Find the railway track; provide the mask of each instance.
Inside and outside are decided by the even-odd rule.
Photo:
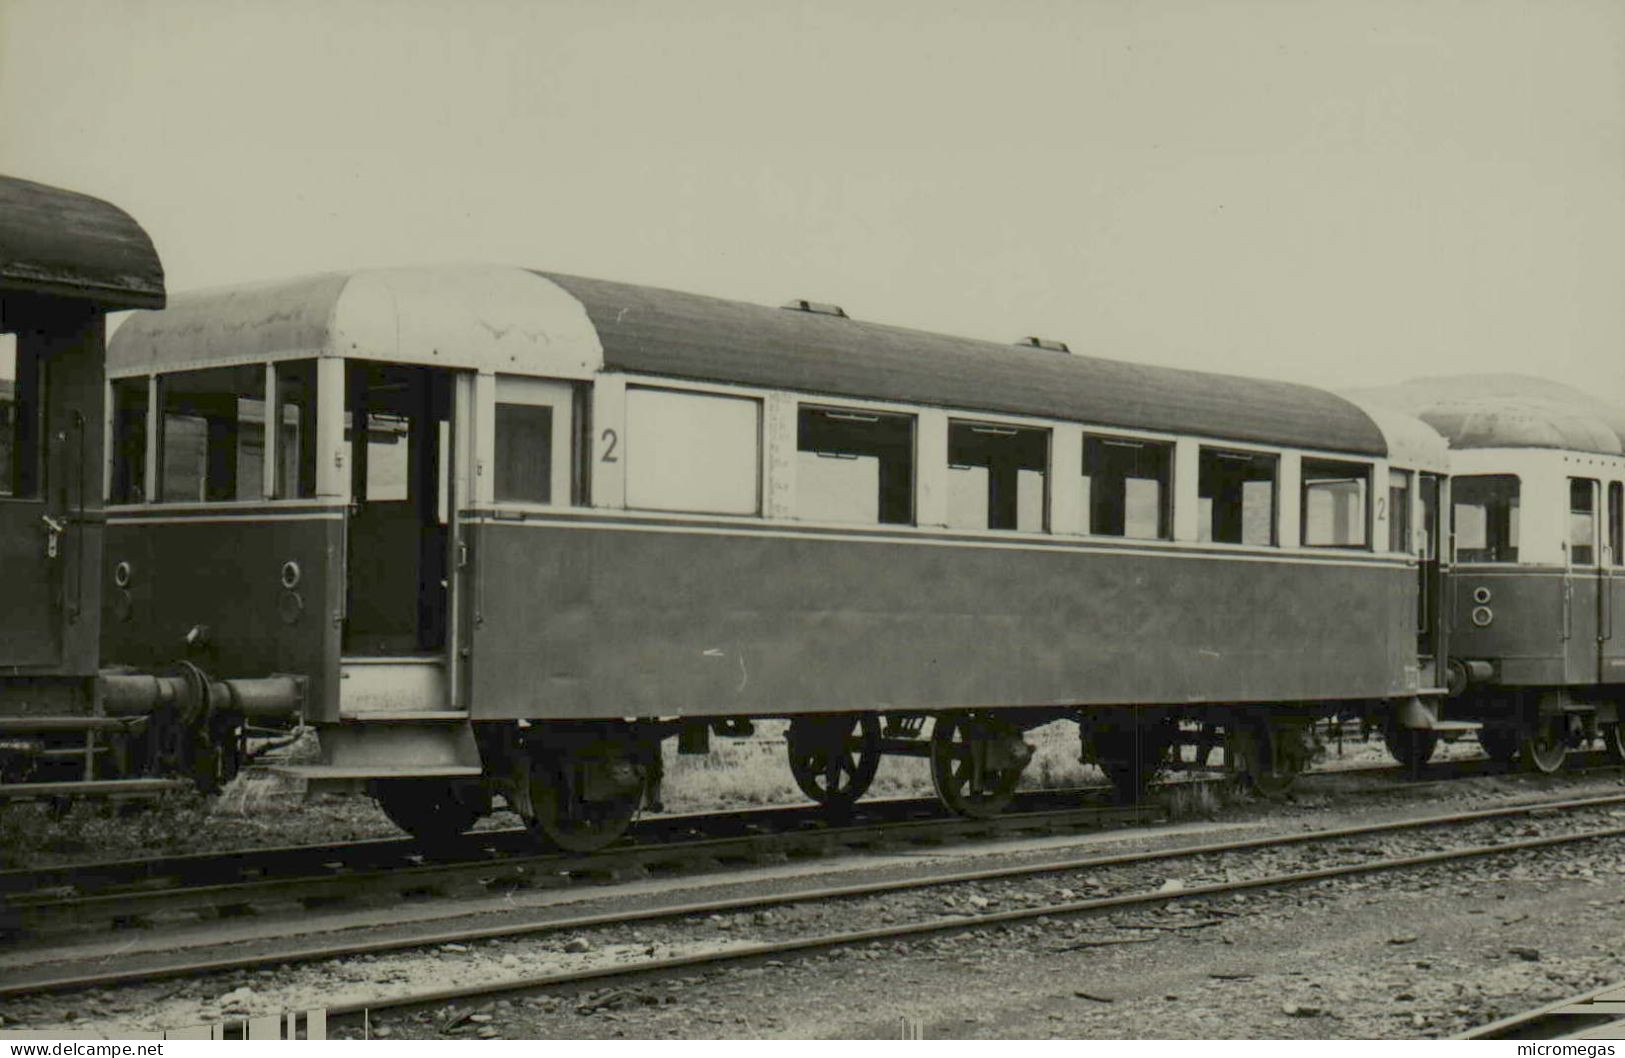
[[[827,901],[848,901],[928,888],[961,886],[1158,864],[1175,860],[1209,860],[1264,850],[1343,846],[1366,839],[1413,835],[1437,845],[1437,830],[1452,827],[1451,833],[1498,822],[1602,811],[1625,805],[1625,794],[1560,801],[1548,801],[1371,824],[1130,853],[1081,857],[1070,855],[970,871],[926,869],[893,879],[829,886],[778,883],[776,892],[757,884],[749,894],[705,901],[677,902],[656,897],[630,910],[568,915],[554,911],[539,918],[486,927],[409,931],[380,939],[345,938],[226,957],[180,953],[116,971],[97,969],[54,976],[6,974],[0,981],[0,998],[133,984],[267,966],[295,964],[502,938],[512,939]],[[1325,864],[1305,870],[1258,873],[1248,877],[1175,889],[1133,890],[1087,899],[1048,903],[1000,912],[947,916],[871,929],[802,936],[536,976],[507,978],[332,1009],[335,1016],[361,1009],[420,1005],[507,991],[531,989],[887,939],[911,937],[1050,916],[1075,915],[1331,879],[1625,837],[1625,826],[1614,825],[1511,841],[1470,843],[1447,849],[1430,847],[1406,856],[1359,855],[1351,862]]]
[[[979,838],[1058,833],[1148,820],[1163,814],[1157,806],[1076,805],[1076,793],[1047,792],[1025,796],[1018,810],[985,820],[946,815],[932,799],[872,801],[838,823],[814,806],[656,819],[642,825],[631,842],[596,854],[535,853],[518,828],[477,834],[434,857],[409,840],[382,839],[339,846],[295,846],[221,855],[182,856],[152,861],[123,861],[50,870],[0,872],[0,930],[25,937],[92,928],[148,926],[166,919],[237,915],[426,896],[465,896],[666,872],[691,871],[819,855],[846,848],[940,844]]]
[[[1468,1040],[1551,1040],[1574,1039],[1619,1039],[1625,1036],[1625,982],[1616,982],[1550,1003],[1477,1027],[1453,1038]]]
[[[1079,798],[1110,795],[1107,786],[1021,793],[1013,811],[982,821],[947,814],[933,798],[866,801],[838,821],[815,805],[654,817],[635,825],[626,842],[595,854],[536,853],[522,827],[481,831],[441,849],[429,850],[409,838],[366,839],[337,845],[304,845],[0,871],[0,935],[16,939],[92,929],[143,928],[168,923],[427,897],[463,897],[515,890],[754,864],[875,845],[927,845],[983,838],[1071,832],[1092,827],[1145,821],[1161,814],[1155,806],[1132,808],[1078,804]],[[1408,780],[1402,768],[1392,765],[1331,769],[1306,775],[1307,781],[1361,778],[1413,791],[1485,774],[1503,774],[1488,760],[1472,759],[1430,765],[1431,780]],[[1186,779],[1168,785],[1223,781]]]

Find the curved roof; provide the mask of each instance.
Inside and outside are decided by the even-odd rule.
[[[1625,454],[1625,411],[1573,387],[1532,376],[1500,374],[1494,375],[1419,378],[1394,386],[1363,391],[1355,397],[1415,415],[1443,436],[1453,449],[1506,448],[1545,448],[1615,455]]]
[[[165,303],[163,268],[147,234],[127,213],[99,199],[12,177],[0,176],[0,293],[28,293],[85,300],[109,309],[162,307]]]
[[[953,337],[628,284],[502,267],[379,270],[318,276],[175,296],[168,311],[131,317],[109,343],[109,371],[123,374],[295,356],[349,356],[581,379],[603,370],[1066,420],[1285,446],[1380,456],[1388,451],[1382,431],[1358,407],[1338,396],[1306,386],[1144,365]]]
[[[542,272],[580,300],[597,330],[606,366],[614,370],[1033,416],[1298,447],[1377,455],[1387,453],[1382,432],[1354,404],[1327,392],[1300,385],[1160,367],[940,335],[820,314],[772,308],[641,286]]]
[[[1384,432],[1390,462],[1396,467],[1414,470],[1445,472],[1448,468],[1449,448],[1445,438],[1419,418],[1369,399],[1362,394],[1350,394],[1349,399],[1359,406]]]

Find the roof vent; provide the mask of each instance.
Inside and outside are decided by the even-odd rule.
[[[1026,336],[1014,344],[1063,353],[1070,353],[1069,347],[1066,342],[1033,336]]]
[[[835,304],[816,302],[803,299],[794,299],[787,302],[780,307],[784,309],[843,318],[850,318],[841,306]]]

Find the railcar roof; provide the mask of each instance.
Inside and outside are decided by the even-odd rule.
[[[1414,379],[1398,385],[1362,391],[1354,396],[1417,416],[1444,437],[1453,450],[1493,448],[1546,448],[1614,455],[1625,454],[1625,410],[1577,389],[1545,379],[1511,373],[1470,376],[1445,376]]]
[[[543,272],[582,302],[602,341],[606,365],[617,370],[865,398],[990,411],[1298,447],[1378,455],[1387,453],[1383,433],[1358,407],[1330,393],[1300,385],[1130,363],[1095,357],[954,337],[826,315],[773,308],[628,284]]]
[[[9,176],[0,176],[0,293],[30,293],[89,301],[107,309],[158,308],[166,304],[163,267],[146,232],[127,214],[113,205],[92,197]]]
[[[117,374],[294,356],[348,356],[581,379],[601,370],[1045,418],[1382,457],[1388,451],[1382,430],[1356,405],[1331,393],[1300,385],[1138,364],[950,336],[604,280],[500,267],[378,270],[328,275],[178,295],[164,314],[136,314],[109,343],[109,370]]]

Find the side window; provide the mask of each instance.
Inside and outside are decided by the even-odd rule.
[[[1610,553],[1609,563],[1616,567],[1625,566],[1625,527],[1621,522],[1625,515],[1625,487],[1619,482],[1611,482],[1608,491],[1608,537]]]
[[[1144,539],[1171,539],[1173,444],[1094,436],[1084,437],[1082,482],[1088,534]]]
[[[627,389],[625,461],[627,507],[641,509],[745,515],[760,514],[761,403],[757,400],[631,386]]]
[[[870,524],[913,524],[914,417],[830,407],[801,406],[798,417],[797,513],[804,520]]]
[[[167,374],[160,378],[161,427],[158,496],[164,502],[257,500],[264,498],[265,365],[261,364]]]
[[[1478,475],[1453,478],[1451,484],[1453,516],[1452,528],[1456,545],[1456,560],[1464,562],[1516,562],[1518,557],[1520,502],[1520,481],[1515,475]]]
[[[1046,508],[1049,431],[951,419],[948,433],[949,501],[948,524],[955,528],[1012,530],[1043,533],[1047,528]]]
[[[575,485],[576,445],[575,414],[576,386],[561,381],[501,376],[497,378],[494,427],[495,453],[494,498],[500,502],[523,502],[543,504],[569,504],[581,501]]]
[[[1577,565],[1596,565],[1597,527],[1597,482],[1589,479],[1569,478],[1569,547],[1570,561]]]
[[[20,340],[14,334],[0,334],[0,498],[33,498],[40,492],[39,417],[41,405],[39,363],[21,350]]]
[[[1199,455],[1198,485],[1200,540],[1207,541],[1272,547],[1276,542],[1275,498],[1278,458],[1273,455],[1201,447]]]
[[[145,468],[146,464],[149,381],[147,377],[117,379],[111,383],[112,421],[112,461],[109,488],[110,502],[117,504],[145,502],[146,497]]]
[[[276,393],[280,412],[278,416],[276,498],[306,498],[315,496],[317,451],[316,423],[317,407],[316,399],[317,365],[315,360],[281,362],[276,367]]]
[[[1371,467],[1365,464],[1305,457],[1302,461],[1301,544],[1310,547],[1364,548],[1367,544],[1368,500]]]
[[[1395,553],[1410,553],[1410,537],[1412,482],[1411,471],[1392,469],[1389,474],[1388,517],[1389,537],[1388,550]]]

